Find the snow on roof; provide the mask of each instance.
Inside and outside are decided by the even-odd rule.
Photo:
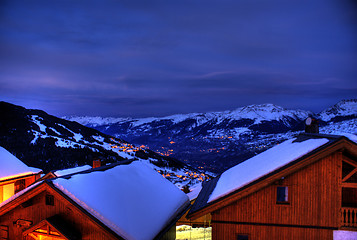
[[[353,142],[357,144],[357,136],[353,134],[347,133],[342,133],[344,132],[338,134],[344,136]]]
[[[293,142],[297,139],[295,138],[286,141],[235,166],[222,173],[213,191],[208,200],[209,203],[236,190],[285,165],[301,157],[323,145],[330,141],[326,138],[314,139],[310,139],[300,142]]]
[[[87,170],[91,169],[92,167],[88,165],[83,165],[85,166],[81,166],[67,169],[59,170],[52,172],[58,177],[59,177],[70,174],[76,173]]]
[[[191,201],[197,198],[202,188],[202,182],[201,182],[197,184],[196,184],[193,186],[192,186],[190,190],[192,190],[188,193],[187,194],[188,198],[189,196],[190,201]]]
[[[41,172],[42,170],[37,168],[29,167],[5,149],[2,147],[0,147],[0,167],[1,165],[0,172],[0,180],[3,180],[15,177]]]
[[[179,213],[189,204],[189,200],[187,196],[174,185],[147,166],[139,162],[134,162],[128,165],[120,165],[104,171],[94,171],[90,173],[82,174],[75,174],[68,179],[60,178],[53,180],[55,186],[85,209],[91,214],[119,235],[127,239],[152,239]]]

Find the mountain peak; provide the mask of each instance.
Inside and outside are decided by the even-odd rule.
[[[329,121],[334,118],[337,117],[342,117],[353,116],[357,115],[357,99],[351,99],[347,100],[342,100],[329,108],[323,111],[319,114],[321,119],[324,121]]]
[[[254,119],[257,124],[264,120],[268,121],[272,120],[276,120],[278,121],[285,117],[289,117],[295,119],[304,119],[311,113],[307,111],[297,110],[289,110],[279,106],[269,103],[264,103],[266,104],[251,105],[239,108],[235,110],[230,113],[231,117],[236,119],[240,119],[245,118]]]

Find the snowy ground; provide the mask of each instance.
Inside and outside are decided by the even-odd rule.
[[[211,240],[211,227],[205,228],[192,228],[191,226],[185,225],[181,225],[176,227],[176,240]]]

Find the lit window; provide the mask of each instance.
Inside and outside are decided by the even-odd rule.
[[[0,196],[0,200],[3,201],[7,200],[9,198],[15,194],[14,189],[15,191],[15,187],[13,183],[5,185],[4,185],[0,187],[1,188],[3,189],[1,190],[0,191],[0,192],[2,196]]]

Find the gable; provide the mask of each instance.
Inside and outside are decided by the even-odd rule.
[[[122,165],[111,168],[104,171],[93,170],[93,172],[84,174],[80,173],[75,175],[52,180],[54,186],[66,195],[89,213],[111,229],[112,231],[125,238],[132,239],[153,239],[174,220],[180,213],[184,213],[185,209],[189,206],[189,200],[187,196],[174,185],[148,166],[139,162],[134,162],[127,165]]]
[[[216,200],[268,174],[292,162],[293,161],[302,157],[314,150],[328,143],[328,139],[322,138],[324,139],[310,139],[303,141],[298,141],[298,139],[290,139],[246,161],[239,164],[224,172],[220,177],[215,187],[208,200],[208,203]]]
[[[322,158],[298,170],[287,175],[283,178],[273,182],[269,185],[218,209],[213,212],[214,217],[214,221],[227,221],[255,223],[273,223],[279,225],[302,226],[308,226],[318,228],[338,228],[341,205],[341,188],[340,184],[341,176],[341,162],[340,153],[336,152],[328,156]],[[285,199],[279,199],[278,190],[287,190]]]
[[[269,173],[247,184],[240,187],[224,196],[209,202],[209,198],[216,187],[218,180],[214,180],[207,183],[205,185],[189,213],[189,217],[193,219],[212,212],[254,192],[262,188],[267,186],[273,182],[314,162],[337,151],[344,151],[345,154],[357,157],[357,144],[344,137],[336,136],[332,136],[332,138],[325,144],[292,161]],[[303,133],[302,137],[311,136]],[[320,135],[316,135],[318,138]],[[303,138],[302,141],[306,141]]]
[[[70,229],[71,227],[63,227],[63,225],[70,225],[79,232],[83,234],[86,234],[94,239],[123,239],[106,226],[83,209],[53,186],[50,182],[41,182],[30,187],[15,195],[14,198],[7,201],[0,205],[0,225],[13,226],[13,221],[17,219],[20,220],[24,220],[30,224],[27,226],[23,226],[20,221],[15,229],[10,226],[10,238],[17,239],[26,230],[30,227],[36,225],[45,220],[55,228],[64,236],[68,236],[63,229]],[[52,218],[55,215],[61,215],[64,220],[62,223]]]

